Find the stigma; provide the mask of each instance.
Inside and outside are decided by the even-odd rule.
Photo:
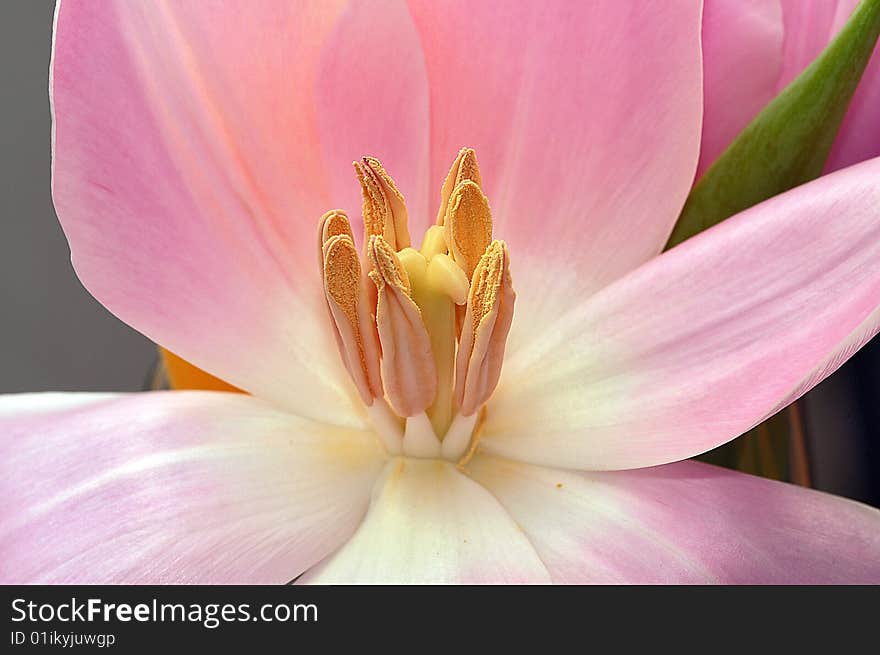
[[[405,199],[390,174],[374,156],[353,164],[362,193],[363,240],[361,250],[357,249],[348,216],[343,210],[332,210],[322,216],[318,230],[318,254],[328,318],[344,366],[388,454],[465,462],[475,451],[486,407],[498,383],[516,296],[512,286],[508,248],[503,241],[493,240],[491,211],[473,149],[461,149],[441,187],[441,200],[435,224],[428,228],[417,250],[411,243]]]

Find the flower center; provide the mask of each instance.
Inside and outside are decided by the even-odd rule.
[[[442,187],[437,223],[426,231],[420,249],[411,246],[405,201],[396,184],[377,159],[368,156],[353,164],[362,189],[364,233],[363,253],[358,254],[347,215],[339,209],[325,213],[319,224],[319,255],[327,304],[340,356],[388,453],[457,461],[468,458],[475,449],[485,405],[498,383],[515,300],[509,269],[509,254],[505,242],[492,239],[492,218],[473,149],[461,149]]]

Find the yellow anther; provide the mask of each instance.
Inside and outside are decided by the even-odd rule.
[[[509,253],[503,241],[493,241],[486,250],[473,275],[456,363],[455,396],[463,415],[470,416],[486,402],[496,387],[500,374],[506,342],[512,321],[515,298],[509,268]]]
[[[411,297],[412,289],[408,275],[392,247],[380,235],[369,238],[368,251],[372,267],[369,275],[377,287],[376,323],[382,351],[381,370],[389,403],[399,416],[410,417],[423,413],[433,402],[437,389],[437,373],[432,353],[430,338],[423,321],[420,309]]]
[[[353,236],[348,218],[344,211],[337,209],[326,212],[321,218],[318,229],[318,251],[319,263],[323,268],[323,246],[332,236],[346,235],[353,243]]]
[[[495,240],[491,243],[481,258],[473,277],[469,300],[469,304],[472,308],[472,329],[476,332],[487,315],[495,309],[497,304],[503,276],[509,274],[507,267],[506,247],[503,242]]]
[[[455,261],[464,271],[468,278],[472,277],[474,271],[481,257],[492,240],[492,221],[488,200],[475,182],[466,179],[455,188],[449,200],[444,227],[446,240],[449,250]]]
[[[475,151],[471,148],[461,148],[441,188],[441,201],[437,219],[437,224],[442,226],[445,221],[449,199],[456,187],[465,180],[470,180],[482,188],[482,180],[476,158]]]
[[[362,159],[364,165],[368,167],[377,180],[386,199],[393,215],[397,250],[410,246],[410,236],[408,230],[408,214],[404,197],[391,177],[378,159],[374,157],[367,156]]]
[[[385,231],[389,210],[377,182],[374,176],[357,162],[352,162],[362,189],[362,212],[365,234],[365,242],[369,242],[371,236],[393,236]]]
[[[393,180],[377,158],[364,157],[360,163],[353,162],[362,190],[362,209],[365,231],[365,245],[372,236],[382,236],[397,251],[410,245],[407,212],[404,199]]]
[[[343,311],[352,324],[356,324],[357,318],[358,286],[360,275],[360,265],[356,249],[352,240],[345,235],[337,235],[330,238],[324,246],[324,273],[325,285],[327,292],[330,296]]]
[[[379,352],[376,334],[368,308],[359,259],[353,240],[348,234],[336,234],[329,237],[323,245],[322,251],[324,288],[328,307],[335,331],[336,342],[344,362],[366,406],[372,405],[374,399],[383,395],[379,367]],[[322,220],[323,228],[330,221]]]
[[[410,297],[412,291],[408,275],[394,250],[385,239],[380,236],[371,236],[368,246],[368,252],[372,269],[369,275],[380,291],[387,284]]]

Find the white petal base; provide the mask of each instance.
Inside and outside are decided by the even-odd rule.
[[[350,541],[337,552],[302,578],[301,582],[309,584],[348,583],[366,584],[521,583],[548,583],[549,575],[526,537],[493,496],[479,485],[462,474],[450,463],[441,461],[396,458],[387,464],[374,489],[372,501],[365,520]]]

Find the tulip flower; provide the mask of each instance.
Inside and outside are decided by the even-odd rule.
[[[804,69],[839,31],[860,0],[834,0],[815,2],[800,0],[705,0],[703,30],[705,104],[702,149],[698,171],[702,173],[755,115]],[[863,74],[826,165],[826,171],[832,171],[880,155],[880,59],[876,52]]]
[[[734,438],[819,383],[877,332],[880,325],[880,160],[866,161],[770,199],[660,255],[693,181],[701,140],[700,3],[420,2],[211,3],[64,2],[57,11],[52,69],[54,200],[82,283],[111,311],[161,345],[247,393],[174,391],[133,394],[28,394],[0,399],[4,497],[0,561],[6,582],[559,582],[880,582],[880,510],[826,494],[684,460]]]

